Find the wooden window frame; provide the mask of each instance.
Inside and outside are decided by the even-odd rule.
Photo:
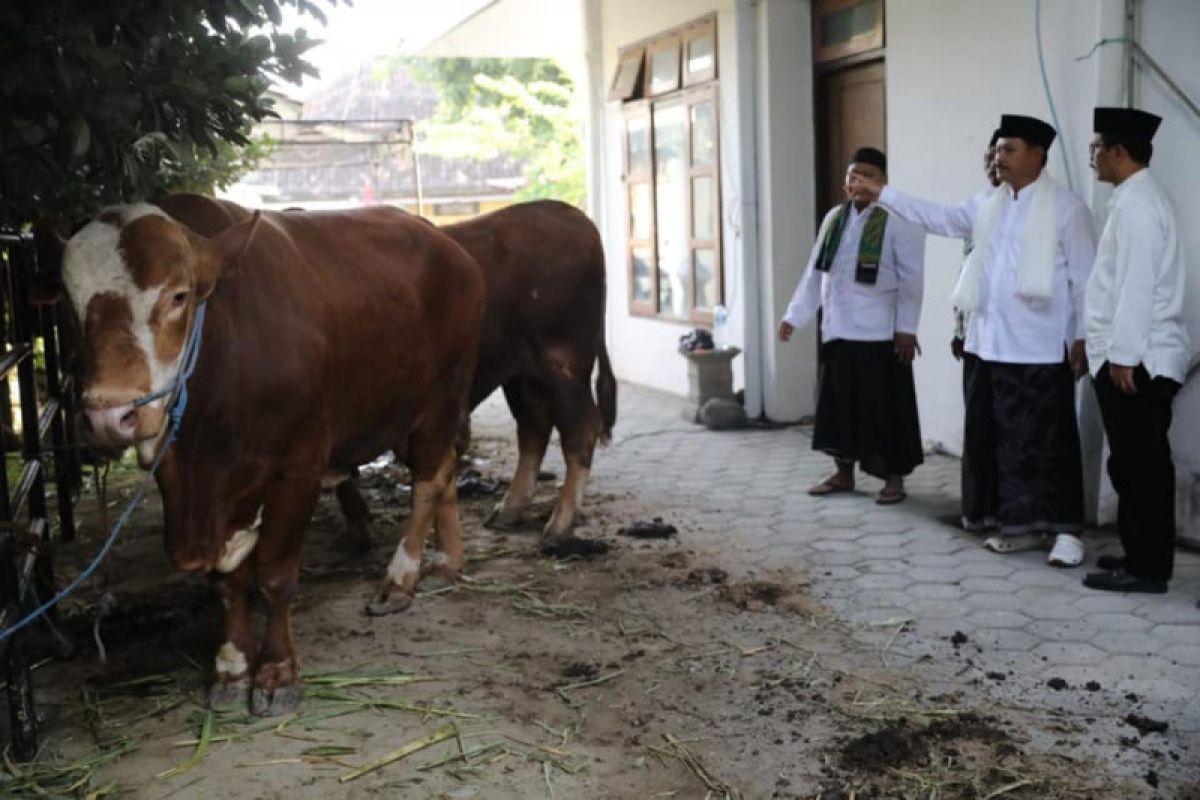
[[[852,38],[846,42],[828,46],[821,46],[820,39],[822,18],[830,14],[858,4],[864,0],[816,0],[813,6],[812,46],[814,64],[820,64],[883,48],[885,44],[884,0],[876,0],[876,15],[875,24],[870,33]]]
[[[643,96],[648,98],[657,97],[662,97],[679,90],[682,86],[683,65],[682,52],[682,36],[677,32],[658,37],[646,46],[645,56]],[[661,90],[657,92],[653,92],[653,58],[658,53],[674,49],[676,56],[676,70],[673,88]]]
[[[716,18],[710,16],[687,25],[683,30],[680,65],[683,87],[688,88],[717,79],[718,47],[716,35]],[[712,66],[705,71],[693,74],[688,70],[689,50],[692,42],[706,36],[712,40]]]
[[[650,101],[643,100],[632,103],[627,103],[623,111],[622,140],[622,159],[624,176],[627,268],[628,282],[628,302],[631,313],[642,316],[657,316],[657,218],[656,197],[654,189],[654,136]],[[628,123],[634,117],[642,118],[647,132],[650,169],[645,172],[634,172],[629,161],[629,146]],[[651,215],[648,239],[634,239],[632,194],[635,186],[645,184],[649,189]],[[635,294],[634,251],[642,248],[649,249],[652,280],[651,296],[649,301],[639,300]]]
[[[697,308],[696,255],[697,250],[712,250],[717,305],[725,302],[724,260],[723,247],[719,84],[717,80],[719,58],[715,15],[708,15],[619,51],[619,64],[635,57],[641,57],[641,95],[623,99],[622,109],[621,144],[625,201],[626,253],[629,314],[633,316],[686,325],[712,325],[712,309]],[[654,112],[656,107],[682,103],[684,110],[684,179],[686,199],[688,277],[690,305],[683,317],[666,314],[660,306],[658,234],[658,195],[656,183]],[[699,166],[693,162],[692,107],[705,102],[712,103],[714,156],[712,164]],[[712,238],[698,239],[695,235],[695,198],[693,194],[693,179],[711,176],[713,186],[712,209]],[[674,46],[678,55],[677,89],[651,94],[652,54]],[[650,159],[650,173],[634,173],[629,162],[629,120],[639,117],[646,126]],[[687,48],[692,40],[711,35],[713,46],[713,65],[711,69],[689,77],[686,65]],[[651,217],[647,239],[633,239],[633,191],[640,184],[645,184],[649,190]],[[635,298],[634,267],[634,250],[644,250],[650,254],[651,291],[649,300]]]
[[[625,102],[639,99],[644,96],[643,91],[645,85],[646,49],[643,45],[635,45],[619,52],[618,64],[607,97],[608,101],[618,101]],[[626,64],[636,63],[635,71],[629,85],[623,87],[620,80]]]

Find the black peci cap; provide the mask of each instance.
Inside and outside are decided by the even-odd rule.
[[[887,162],[886,155],[881,151],[875,148],[869,147],[861,147],[856,150],[851,159],[851,163],[861,163],[873,165],[885,173],[887,172]]]
[[[1000,125],[996,132],[999,138],[1021,138],[1031,145],[1038,146],[1048,149],[1056,137],[1056,131],[1053,126],[1037,118],[1027,116],[1002,114]]]
[[[1096,107],[1094,111],[1094,133],[1127,137],[1133,139],[1150,142],[1153,138],[1162,120],[1159,116],[1137,109],[1113,107]]]

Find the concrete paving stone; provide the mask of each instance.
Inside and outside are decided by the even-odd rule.
[[[851,540],[824,538],[811,543],[811,547],[815,550],[824,553],[857,553],[862,551],[859,545]]]
[[[954,569],[960,562],[952,555],[946,554],[924,553],[908,556],[908,563],[921,567],[926,567],[949,571]],[[949,577],[944,572],[942,577]]]
[[[878,560],[872,559],[865,559],[857,565],[864,573],[875,574],[903,574],[907,575],[912,569],[911,565],[899,559]]]
[[[988,577],[970,577],[962,580],[959,585],[970,595],[980,593],[992,593],[1011,594],[1015,588],[1012,583],[1004,579]]]
[[[1093,643],[1096,647],[1115,655],[1121,654],[1128,655],[1146,655],[1165,654],[1164,650],[1169,649],[1166,642],[1150,633],[1127,631],[1122,632],[1106,632],[1095,639]],[[1196,650],[1200,654],[1200,647]]]
[[[923,531],[914,530],[910,541],[905,544],[905,548],[913,555],[949,555],[961,552],[970,545],[954,537],[930,535]]]
[[[844,566],[837,566],[815,570],[815,576],[819,582],[837,582],[850,581],[864,576],[864,572],[854,567]]]
[[[865,533],[877,534],[891,534],[910,533],[913,528],[913,524],[898,520],[888,522],[865,522],[858,528]]]
[[[819,550],[814,546],[813,564],[821,566],[845,566],[852,565],[857,566],[863,563],[862,555],[856,549],[850,552],[838,551]]]
[[[1180,669],[1160,655],[1144,656],[1136,656],[1124,654],[1110,656],[1098,665],[1103,669],[1108,678],[1108,682],[1114,684],[1119,681],[1134,680],[1153,680],[1166,677]]]
[[[903,593],[917,600],[959,601],[962,597],[963,593],[960,587],[944,583],[917,583],[905,589]]]
[[[1196,607],[1194,598],[1174,597],[1169,596],[1165,598],[1157,598],[1138,609],[1138,614],[1155,623],[1162,624],[1200,624],[1200,610]]]
[[[1193,625],[1160,625],[1153,628],[1153,633],[1169,643],[1174,644],[1200,646],[1200,624]]]
[[[1190,667],[1200,667],[1200,646],[1192,645],[1172,645],[1161,651],[1162,655],[1173,662],[1182,665]]]
[[[861,590],[878,589],[888,590],[903,589],[910,585],[911,581],[906,576],[897,574],[869,574],[857,577],[853,581],[854,585]]]
[[[900,548],[908,541],[908,537],[897,534],[874,534],[864,533],[858,528],[855,540],[864,547],[873,548]]]
[[[1029,603],[1010,592],[1005,593],[1003,589],[999,592],[985,592],[967,591],[963,585],[964,595],[961,602],[963,609],[971,611],[980,610],[1001,610],[1021,612],[1028,608]]]
[[[959,627],[963,625],[961,608],[957,602],[948,602],[944,600],[933,600],[915,599],[910,601],[909,606],[911,615],[919,620],[932,619],[951,619],[956,620]]]
[[[965,619],[980,628],[1023,628],[1032,621],[1028,616],[1018,612],[1000,609],[981,609],[967,614]]]
[[[1082,665],[1097,664],[1109,658],[1109,654],[1088,643],[1066,642],[1044,642],[1032,650],[1031,654],[1034,658],[1043,659],[1050,663],[1068,665]]]
[[[1042,590],[1026,587],[1013,594],[1025,604],[1026,613],[1037,620],[1077,620],[1087,618],[1087,614],[1073,605],[1074,595],[1066,591],[1049,589]],[[1039,592],[1044,592],[1046,596],[1039,596]]]
[[[847,529],[856,531],[859,524],[857,518],[844,516],[830,516],[818,515],[813,522],[819,527],[828,530],[838,530]]]
[[[1014,627],[980,627],[964,630],[968,637],[973,642],[985,653],[992,651],[1004,651],[1023,654],[1021,658],[1026,658],[1028,653],[1043,643],[1039,638],[1025,631]]]
[[[1026,626],[1024,630],[1045,641],[1088,642],[1102,646],[1098,639],[1102,638],[1097,628],[1089,623],[1076,620],[1038,620]]]
[[[1179,706],[1188,704],[1198,696],[1196,686],[1186,677],[1182,676],[1174,680],[1164,677],[1126,679],[1116,682],[1114,689],[1123,694],[1134,693],[1148,703],[1140,709],[1144,713],[1149,710],[1149,704],[1153,703],[1161,710],[1156,712],[1164,716],[1169,715],[1173,717]]]
[[[860,607],[849,610],[846,615],[851,621],[865,624],[876,623],[898,617],[907,616],[905,609],[899,606],[879,606],[877,607]],[[878,638],[882,635],[876,630],[871,630],[869,638],[873,640]],[[889,632],[886,636],[890,636]]]
[[[898,606],[902,607],[912,600],[904,591],[892,589],[867,589],[856,586],[856,590],[851,597],[854,603],[863,606]]]
[[[1078,578],[1071,574],[1066,574],[1062,571],[1045,565],[1044,556],[1039,559],[1041,563],[1032,568],[1015,572],[1010,579],[1021,586],[1030,587],[1058,588],[1067,585],[1077,585]]]
[[[1135,615],[1118,613],[1098,613],[1085,616],[1085,621],[1094,626],[1103,634],[1126,632],[1145,632],[1150,630],[1155,626],[1151,622]]]
[[[954,568],[965,586],[965,579],[975,577],[998,578],[1007,578],[1016,572],[1015,567],[1000,560],[992,560],[961,563]]]
[[[930,583],[936,583],[955,584],[954,571],[949,569],[943,568],[924,566],[913,566],[904,571],[910,578],[910,583],[917,583],[921,582]]]
[[[1075,602],[1076,607],[1091,613],[1113,612],[1118,613],[1133,613],[1139,604],[1132,597],[1117,593],[1093,591],[1088,592]]]

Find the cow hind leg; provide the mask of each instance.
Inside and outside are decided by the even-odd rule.
[[[345,531],[336,540],[336,547],[343,552],[361,555],[371,551],[370,522],[370,511],[358,485],[357,470],[351,476],[336,485],[335,494],[346,522]]]
[[[218,650],[215,661],[214,678],[209,690],[208,707],[214,709],[234,706],[245,708],[251,689],[251,668],[250,659],[254,656],[255,644],[249,594],[250,574],[248,563],[244,562],[229,574],[215,573],[214,582],[225,609],[225,641]]]
[[[536,489],[537,478],[553,429],[550,391],[530,379],[516,378],[503,385],[505,397],[517,423],[519,455],[517,469],[504,497],[485,523],[489,527],[501,530],[510,530],[516,528]]]
[[[412,449],[411,462],[413,477],[412,508],[400,543],[387,569],[378,591],[365,608],[367,615],[377,616],[404,611],[411,606],[417,585],[422,575],[422,561],[427,535],[439,512],[439,507],[453,481],[455,459],[451,438],[447,436],[441,448],[417,442]],[[461,533],[458,532],[458,560],[461,564]],[[445,535],[449,537],[455,534],[447,530]]]
[[[428,563],[423,565],[422,574],[435,576],[450,583],[456,580],[462,568],[464,557],[462,528],[457,499],[457,490],[454,482],[453,460],[447,469],[438,472],[448,476],[436,506],[435,519],[436,551]]]
[[[559,431],[566,470],[564,482],[551,515],[543,531],[543,542],[568,535],[579,519],[583,495],[590,472],[599,428],[599,411],[596,407],[588,384],[573,381],[555,387],[553,408],[555,425]]]
[[[300,554],[305,527],[319,498],[320,480],[310,482],[286,482],[275,488],[265,507],[263,530],[255,555],[255,574],[257,586],[266,607],[267,621],[258,656],[250,707],[251,712],[260,716],[275,716],[292,713],[304,698],[292,627],[290,603],[297,589],[300,569]]]

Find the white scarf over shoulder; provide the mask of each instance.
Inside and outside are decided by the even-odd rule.
[[[1021,235],[1018,270],[1017,295],[1028,301],[1047,301],[1052,295],[1057,262],[1058,218],[1057,185],[1044,170],[1037,180],[1022,190],[1031,193],[1030,207]],[[980,285],[984,268],[993,253],[996,229],[1005,208],[1013,200],[1011,187],[1006,184],[991,195],[978,216],[972,235],[974,246],[961,273],[952,299],[957,308],[968,313],[977,310],[980,298]]]

